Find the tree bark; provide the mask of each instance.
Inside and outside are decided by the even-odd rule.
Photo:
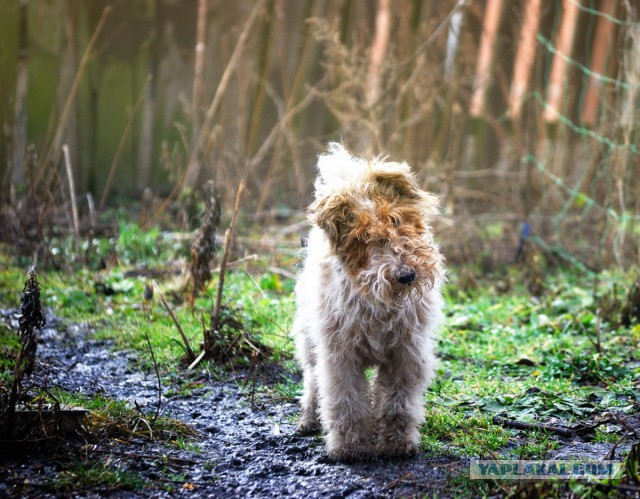
[[[545,121],[554,123],[558,121],[559,117],[562,112],[562,101],[565,87],[568,63],[566,58],[571,57],[579,12],[579,8],[575,2],[571,0],[563,0],[562,20],[559,32],[555,42],[556,52],[554,56],[547,91],[546,106],[544,112],[544,117]]]
[[[369,68],[368,72],[366,93],[367,97],[367,106],[372,106],[377,100],[380,94],[381,86],[381,76],[382,66],[387,50],[390,34],[391,15],[390,10],[390,0],[379,0],[376,21],[375,36],[371,47]]]
[[[491,69],[494,59],[494,47],[500,22],[501,15],[503,4],[503,0],[488,0],[484,16],[482,33],[476,69],[476,86],[471,99],[470,108],[470,114],[474,117],[480,117],[483,113],[485,109],[485,99],[486,91],[491,81]]]
[[[528,0],[526,7],[515,59],[512,84],[509,99],[509,113],[511,118],[515,120],[519,118],[521,114],[522,104],[528,88],[536,52],[536,35],[538,31],[540,20],[540,14],[541,0]]]
[[[202,101],[202,85],[204,62],[204,56],[206,44],[208,4],[208,0],[199,0],[197,18],[197,26],[194,69],[194,76],[192,102],[192,144],[195,145],[200,129],[200,120]]]
[[[590,67],[593,72],[590,76],[585,98],[582,118],[585,125],[591,126],[595,125],[598,117],[600,106],[600,100],[602,89],[602,83],[601,76],[606,72],[607,56],[611,50],[613,38],[615,31],[615,24],[601,15],[597,21],[596,29],[592,44],[593,50]],[[617,1],[613,0],[604,0],[601,9],[602,12],[610,15],[615,15]]]

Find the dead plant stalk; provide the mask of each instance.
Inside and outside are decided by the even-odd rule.
[[[189,361],[193,361],[195,358],[195,354],[192,349],[188,340],[182,328],[173,311],[165,299],[158,285],[154,282],[155,287],[158,292],[162,302],[165,308],[169,314],[177,328],[182,338],[186,351]]]
[[[155,415],[151,421],[151,425],[154,425],[158,418],[160,414],[162,406],[162,385],[160,376],[159,369],[151,342],[149,336],[147,332],[145,332],[145,336],[153,364],[157,380],[157,385],[158,395]]]
[[[62,148],[69,187],[71,207],[73,220],[73,224],[76,247],[79,248],[80,244],[80,238],[79,221],[75,188],[72,165],[71,164],[69,148],[67,144],[63,144]]]
[[[262,141],[262,145],[259,149],[248,162],[245,171],[245,178],[249,177],[257,166],[263,162],[268,152],[274,145],[276,141],[285,128],[289,126],[290,121],[303,111],[317,96],[317,90],[323,83],[322,81],[311,89],[301,101],[287,111],[285,115],[280,118],[267,137]],[[149,219],[141,226],[144,229],[148,228],[170,204],[174,198],[185,184],[186,172],[181,179],[176,184],[171,192]],[[264,196],[263,192],[260,196]]]
[[[224,286],[225,272],[233,238],[233,231],[239,208],[240,197],[244,189],[245,182],[242,180],[239,185],[236,194],[234,209],[229,227],[225,231],[224,247],[219,270],[218,286],[215,307],[211,319],[211,332],[216,331],[219,327],[222,304],[222,298]],[[198,357],[189,365],[188,369],[192,370],[203,360],[206,355],[213,348],[208,344],[206,331],[205,329],[204,348]]]
[[[233,231],[239,207],[240,196],[244,189],[244,180],[242,180],[239,185],[236,196],[233,214],[230,224],[225,233],[224,249],[220,265],[219,280],[215,307],[213,316],[212,317],[212,325],[216,329],[219,322],[221,308],[221,304],[224,284],[226,266],[231,246],[233,235]]]

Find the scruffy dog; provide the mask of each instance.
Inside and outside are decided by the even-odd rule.
[[[433,240],[427,220],[437,213],[438,199],[418,188],[407,164],[354,158],[340,144],[331,143],[328,154],[319,156],[315,200],[310,209],[311,228],[306,259],[296,287],[297,311],[294,323],[298,358],[304,370],[304,392],[301,400],[302,412],[298,425],[299,433],[310,433],[322,427],[326,435],[326,449],[331,458],[349,460],[378,455],[397,456],[417,452],[420,438],[418,428],[424,419],[424,393],[434,374],[433,332],[442,319],[440,286],[445,277],[443,258]],[[372,383],[367,382],[367,367],[375,367]]]

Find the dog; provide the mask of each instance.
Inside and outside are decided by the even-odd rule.
[[[443,302],[440,289],[446,278],[443,258],[432,236],[429,220],[437,215],[439,206],[437,197],[420,189],[407,164],[354,157],[339,143],[330,143],[327,153],[319,156],[314,200],[309,210],[310,231],[307,244],[307,253],[296,286],[297,309],[293,325],[297,357],[303,369],[303,391],[298,431],[303,434],[324,430],[326,451],[333,460],[358,460],[377,456],[401,456],[417,453],[420,441],[419,427],[424,421],[424,393],[434,375],[436,360],[434,352],[434,333],[442,321]]]

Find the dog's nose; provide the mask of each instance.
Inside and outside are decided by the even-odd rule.
[[[416,271],[408,266],[402,266],[399,270],[397,274],[397,278],[400,283],[405,284],[409,284],[415,280],[416,276]]]

